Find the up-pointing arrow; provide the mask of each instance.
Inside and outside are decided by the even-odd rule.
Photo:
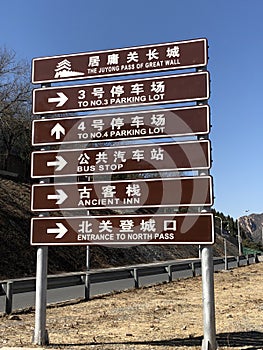
[[[61,135],[65,135],[65,129],[61,124],[57,123],[51,130],[51,135],[52,137],[55,133],[55,139],[58,140],[61,138]]]
[[[63,237],[68,231],[68,229],[61,223],[56,223],[57,228],[48,228],[47,230],[47,234],[58,234],[54,237],[57,239],[59,239],[63,238]]]
[[[48,161],[47,164],[48,167],[52,167],[52,166],[56,167],[55,170],[56,171],[60,171],[66,166],[67,162],[62,156],[58,155],[56,156],[56,161]]]
[[[47,195],[47,199],[55,200],[53,199],[57,200],[56,203],[57,204],[59,205],[63,203],[68,197],[68,195],[61,189],[57,189],[56,192],[58,194]]]
[[[48,98],[48,103],[54,103],[58,102],[57,103],[56,107],[61,107],[67,102],[68,98],[63,92],[57,92],[57,97]]]

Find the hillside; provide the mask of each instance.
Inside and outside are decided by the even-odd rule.
[[[246,237],[252,241],[256,243],[260,243],[263,244],[263,233],[262,229],[263,221],[263,214],[254,214],[254,213],[247,216],[244,216],[240,218],[240,226]]]
[[[30,195],[31,185],[12,181],[0,176],[0,237],[1,241],[0,250],[1,261],[0,268],[0,279],[11,278],[15,278],[35,275],[36,255],[36,247],[30,246],[30,219],[32,214],[30,211]],[[139,246],[128,248],[111,248],[100,246],[92,246],[90,250],[91,268],[103,267],[152,262],[179,258],[198,257],[198,246],[159,245],[161,246]],[[49,247],[49,273],[69,271],[80,271],[85,269],[86,259],[86,248],[82,246],[72,246],[68,247]],[[219,235],[217,235],[214,251],[214,256],[224,256],[224,251],[223,238]],[[228,255],[237,255],[238,251],[236,246],[228,241]]]

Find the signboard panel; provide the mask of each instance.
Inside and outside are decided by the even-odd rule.
[[[54,185],[46,184],[32,185],[31,208],[32,211],[56,211],[61,209],[70,210],[93,209],[108,209],[129,208],[152,207],[201,206],[207,206],[212,205],[213,201],[212,190],[212,180],[210,176],[202,176],[198,177],[167,178],[157,179],[135,180],[92,182],[88,183],[86,182],[59,184]]]
[[[82,143],[104,141],[131,140],[153,138],[186,136],[206,134],[210,131],[209,105],[188,107],[168,109],[162,109],[140,112],[136,112],[101,115],[93,115],[78,117],[73,117],[33,120],[32,131],[32,146],[44,145]]]
[[[205,100],[209,98],[209,76],[208,72],[198,72],[194,73],[182,74],[150,78],[116,81],[112,82],[92,84],[45,88],[33,90],[33,114],[39,114],[54,113],[74,111],[79,112],[88,110],[113,108],[152,105],[159,104]]]
[[[103,77],[168,70],[198,67],[202,67],[207,65],[207,39],[193,39],[195,40],[181,41],[143,46],[83,53],[46,57],[32,59],[32,83],[45,83]]]
[[[210,143],[207,139],[200,141],[196,141],[161,143],[142,145],[135,145],[112,147],[54,151],[41,151],[32,153],[31,170],[31,178],[53,177],[106,174],[119,173],[119,174],[128,173],[155,172],[210,169]]]
[[[178,214],[166,215],[162,214],[146,215],[85,216],[83,217],[65,217],[33,218],[31,222],[31,245],[93,245],[103,244],[108,245],[121,244],[125,245],[140,244],[214,244],[213,214],[208,213],[202,214],[198,213],[192,214]]]

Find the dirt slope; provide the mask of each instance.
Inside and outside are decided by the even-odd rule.
[[[121,293],[61,307],[47,308],[47,325],[50,343],[49,349],[94,350],[200,350],[203,336],[202,309],[202,285],[200,277],[196,277],[156,286]],[[263,262],[215,274],[215,290],[217,341],[221,349],[242,350],[246,349],[255,350],[263,349],[263,290],[262,286],[263,278]],[[34,313],[29,313],[2,317],[0,321],[0,346],[31,346],[31,339],[34,326]]]

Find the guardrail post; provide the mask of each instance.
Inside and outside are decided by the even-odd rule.
[[[249,259],[249,254],[246,255],[247,265],[249,265],[250,264]]]
[[[225,270],[228,270],[228,258],[226,255],[224,259],[225,265]]]
[[[172,282],[172,265],[168,265],[167,269],[168,275],[168,281],[171,282]]]
[[[5,293],[6,293],[5,300],[5,313],[7,314],[11,314],[12,312],[13,294],[13,283],[12,281],[8,281],[6,284],[6,288]]]
[[[195,263],[193,262],[191,263],[192,275],[194,277],[196,277],[195,267]]]
[[[240,256],[237,256],[236,259],[237,263],[237,267],[241,266],[240,265]]]
[[[139,278],[138,269],[136,268],[134,268],[133,271],[134,282],[135,288],[139,288]]]
[[[85,300],[90,300],[90,274],[88,273],[86,273],[85,278]]]
[[[224,240],[224,253],[225,259],[224,257],[225,261],[225,270],[228,270],[228,264],[227,249],[227,241],[225,237]]]

